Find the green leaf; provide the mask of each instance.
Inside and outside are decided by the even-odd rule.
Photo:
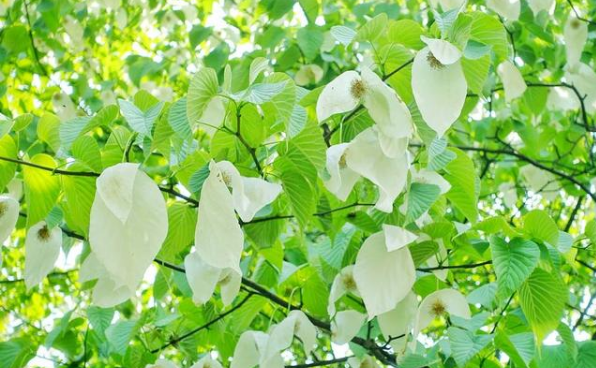
[[[419,218],[423,213],[427,211],[438,198],[440,195],[440,187],[434,184],[416,183],[412,183],[406,197],[407,208],[406,213],[406,218],[405,222],[409,223]]]
[[[25,51],[29,48],[30,44],[30,39],[28,35],[27,29],[24,25],[20,24],[16,24],[9,27],[7,27],[3,30],[2,45],[8,52],[16,54]]]
[[[361,42],[364,41],[373,42],[382,35],[383,35],[388,22],[388,18],[386,13],[380,13],[366,23],[358,30],[357,35],[357,40]]]
[[[421,40],[420,36],[424,34],[424,29],[420,25],[420,24],[410,19],[403,19],[395,22],[390,22],[388,29],[388,37],[391,42],[399,43],[408,48],[418,50],[422,49],[425,45]]]
[[[170,108],[168,114],[168,121],[172,129],[180,138],[184,139],[188,139],[192,137],[192,130],[187,117],[187,105],[186,96],[176,101]]]
[[[346,47],[350,45],[356,36],[357,32],[350,28],[345,26],[332,26],[330,32],[335,39]]]
[[[103,167],[99,147],[95,139],[87,135],[83,135],[76,139],[73,143],[71,148],[72,156],[78,160],[81,163],[87,166],[90,170],[98,173],[102,171]]]
[[[490,240],[493,263],[498,283],[498,292],[501,297],[506,298],[518,289],[525,280],[532,274],[538,263],[540,256],[540,251],[537,245],[531,241],[520,238],[515,238],[508,242],[494,235]]]
[[[96,332],[103,336],[106,330],[110,325],[113,318],[115,312],[113,308],[102,308],[95,306],[91,306],[87,308],[87,316],[91,325]]]
[[[509,45],[506,31],[503,25],[497,18],[481,12],[475,12],[469,13],[473,18],[470,34],[471,39],[491,46],[496,55],[498,60],[507,59],[508,55]]]
[[[509,336],[505,333],[499,332],[495,339],[495,346],[505,352],[516,367],[528,367],[530,362],[533,358],[535,353],[535,343],[533,334],[529,332],[525,333],[521,333]]]
[[[68,176],[66,175],[62,177],[62,182],[64,190],[64,196],[62,204],[66,221],[70,228],[75,231],[86,236],[88,235],[91,208],[94,200],[96,189],[95,183],[96,179],[91,177]],[[73,165],[71,169],[75,170],[86,171],[79,165]]]
[[[476,59],[470,59],[462,58],[461,61],[462,66],[468,87],[471,91],[478,95],[483,95],[483,88],[488,76],[491,63],[490,55],[485,55],[481,57]]]
[[[257,83],[252,85],[245,90],[237,94],[233,95],[233,98],[239,101],[243,101],[256,104],[262,104],[270,101],[277,95],[283,91],[286,85],[286,82],[281,82],[277,83]]]
[[[575,364],[572,368],[591,368],[596,366],[596,341],[586,341],[582,342],[579,348],[577,359]]]
[[[33,344],[32,338],[17,338],[1,342],[0,343],[0,368],[20,368],[25,367],[30,360],[35,356],[37,349]]]
[[[318,0],[299,0],[299,3],[305,14],[309,22],[309,23],[314,24],[319,13],[319,4]]]
[[[464,51],[464,57],[467,59],[476,60],[481,58],[489,53],[491,49],[491,46],[474,40],[467,41]]]
[[[476,335],[469,331],[455,327],[449,327],[447,333],[451,349],[451,354],[459,366],[462,367],[492,341],[494,335]]]
[[[435,21],[440,31],[443,38],[447,37],[449,33],[454,25],[458,17],[459,12],[459,8],[455,8],[447,11],[443,13],[439,13],[433,8],[433,12],[435,19]]]
[[[79,137],[81,133],[91,120],[91,118],[87,117],[77,117],[73,119],[66,122],[62,122],[59,127],[60,145],[63,152],[69,152],[74,141]]]
[[[45,218],[56,203],[60,192],[60,178],[48,171],[24,165],[22,169],[23,173],[25,186],[25,196],[28,209],[27,214],[27,229]],[[39,165],[52,168],[56,168],[56,163],[51,156],[44,154],[38,154],[31,158],[29,162]]]
[[[445,169],[448,174],[443,177],[451,184],[451,189],[446,195],[453,205],[465,215],[472,223],[476,223],[477,213],[477,206],[479,190],[479,180],[476,174],[473,161],[463,152],[458,150],[454,151],[458,157],[450,162]]]
[[[174,260],[176,256],[187,248],[194,240],[196,221],[197,223],[197,210],[188,205],[180,202],[175,202],[168,207],[168,233],[161,250],[166,259]]]
[[[132,103],[121,99],[118,99],[119,103],[122,115],[123,115],[133,130],[142,135],[150,137],[152,132],[153,126],[162,109],[164,104],[160,102],[154,105],[146,111],[144,112]]]
[[[135,334],[137,327],[137,321],[131,320],[122,320],[110,326],[105,330],[105,334],[108,341],[109,341],[111,350],[119,355],[124,356],[128,347],[129,343]]]
[[[542,241],[554,246],[558,245],[559,235],[559,231],[557,226],[553,219],[544,211],[540,210],[533,210],[526,214],[523,219],[524,226],[524,230],[534,238]]]
[[[318,28],[313,26],[303,27],[299,29],[296,35],[296,39],[299,46],[307,61],[313,60],[320,53],[320,49],[322,45],[324,40],[322,32]]]
[[[0,160],[0,191],[2,191],[9,182],[14,178],[17,166],[15,163],[7,162],[9,161]],[[17,159],[17,148],[13,139],[10,135],[6,135],[0,139],[0,156],[5,157],[11,159]]]
[[[199,120],[211,100],[218,92],[218,88],[219,86],[216,71],[211,68],[201,68],[192,78],[189,87],[186,99],[187,105],[187,118],[191,126],[195,125]]]
[[[543,339],[558,326],[563,314],[568,297],[568,291],[566,286],[560,278],[540,268],[536,268],[529,278],[524,282],[519,290],[518,298],[523,311],[535,335],[539,347]]]
[[[280,157],[275,162],[275,168],[281,172],[280,176],[284,192],[288,198],[293,213],[296,217],[301,226],[306,226],[316,208],[317,199],[315,187],[307,178],[304,172],[299,169],[288,157]]]

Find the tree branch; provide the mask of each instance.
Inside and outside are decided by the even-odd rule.
[[[332,364],[343,363],[345,362],[353,356],[347,356],[345,357],[332,359],[330,360],[318,361],[311,363],[300,364],[292,365],[286,365],[285,368],[308,368],[312,367],[329,366]]]

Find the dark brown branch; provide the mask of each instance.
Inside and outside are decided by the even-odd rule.
[[[582,203],[585,198],[585,196],[580,196],[582,197],[579,197],[574,208],[573,209],[565,226],[564,229],[565,232],[569,232],[570,229],[574,221],[577,214],[581,208]]]
[[[157,353],[166,348],[170,346],[175,345],[185,339],[203,330],[207,329],[214,324],[219,321],[223,319],[227,316],[233,313],[242,307],[254,294],[249,293],[244,299],[235,306],[220,315],[212,320],[176,338],[170,340],[165,344],[158,348],[151,351],[152,355],[153,354]]]
[[[376,204],[368,203],[362,203],[356,202],[351,204],[350,204],[330,210],[318,212],[313,214],[313,216],[320,217],[328,215],[332,213],[337,212],[359,206],[373,206]],[[249,222],[241,222],[241,226],[270,221],[280,220],[285,219],[290,219],[296,217],[293,215],[275,215],[270,217],[258,218],[253,220]]]
[[[346,356],[348,357],[337,358],[329,360],[319,361],[315,361],[317,362],[310,363],[291,365],[286,365],[285,368],[304,368],[317,367],[324,366],[326,367],[331,365],[332,364],[345,363],[349,358],[350,360],[351,356]]]
[[[438,270],[459,269],[468,269],[480,267],[492,264],[492,260],[488,260],[483,262],[471,264],[455,265],[450,265],[431,267],[421,268],[417,268],[418,271],[425,272],[430,272]]]

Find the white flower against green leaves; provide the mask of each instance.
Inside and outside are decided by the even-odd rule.
[[[518,19],[520,14],[521,4],[519,0],[487,0],[487,7],[494,11],[502,17],[510,21],[514,21]]]
[[[25,270],[24,274],[25,284],[28,290],[40,283],[53,269],[59,256],[62,243],[62,230],[58,227],[51,228],[43,221],[36,224],[29,229],[27,233],[27,237],[25,243]]]
[[[424,121],[441,137],[458,118],[464,105],[467,93],[467,84],[460,61],[461,53],[456,47],[443,40],[431,39],[425,37],[421,39],[428,45],[418,52],[414,60],[412,68],[412,89],[416,103]]]
[[[11,197],[7,195],[0,195],[0,246],[8,239],[15,228],[19,215],[19,209],[20,207],[18,201]]]
[[[159,359],[153,364],[149,364],[144,368],[178,368],[174,363],[168,360],[163,359]]]
[[[305,314],[299,310],[292,310],[283,321],[273,327],[270,332],[270,337],[267,344],[266,353],[267,359],[270,359],[291,346],[294,336],[297,336],[303,344],[303,348],[306,355],[310,354],[316,343],[316,328]]]
[[[588,26],[586,22],[583,22],[575,17],[570,15],[564,27],[564,40],[566,49],[567,63],[570,66],[574,66],[579,62],[588,37]]]
[[[383,334],[387,339],[391,338],[395,339],[390,343],[396,353],[403,352],[408,338],[408,335],[414,324],[418,305],[417,295],[410,291],[404,299],[397,304],[395,308],[378,316],[378,320],[379,326]],[[398,338],[398,337],[403,335],[405,336]]]
[[[467,319],[471,319],[471,314],[467,300],[459,291],[452,289],[441,289],[430,294],[423,299],[417,311],[416,322],[414,329],[414,338],[416,339],[420,331],[427,327],[433,320],[448,315],[452,315]]]
[[[201,305],[205,303],[210,299],[218,285],[220,286],[221,298],[224,306],[230,305],[238,294],[241,285],[242,275],[232,268],[220,269],[212,266],[203,261],[198,252],[193,252],[186,256],[184,263],[186,272],[187,279],[193,293],[193,300],[196,304]]]
[[[520,72],[516,66],[510,61],[506,60],[499,64],[497,68],[497,72],[503,84],[505,94],[505,98],[507,102],[509,102],[516,98],[521,97],[527,88],[527,86]]]
[[[568,82],[576,87],[582,97],[584,97],[584,105],[588,114],[592,114],[596,113],[596,73],[592,67],[581,62],[580,62],[573,66],[569,66],[568,70],[565,77]]]
[[[347,310],[338,312],[331,323],[331,338],[334,343],[340,345],[346,344],[352,340],[355,337],[366,320],[366,315],[354,310]]]
[[[322,78],[324,74],[323,69],[319,66],[315,64],[309,64],[307,65],[302,65],[295,75],[295,80],[297,85],[301,86],[305,86],[311,84],[315,84],[319,82]]]
[[[408,248],[404,246],[394,251],[388,251],[385,232],[378,232],[368,237],[364,242],[358,253],[353,271],[354,278],[370,319],[378,315],[394,309],[399,302],[405,298],[412,288],[416,277],[416,273],[412,257]]]
[[[206,355],[190,367],[191,368],[223,368],[221,364],[216,360],[212,359],[209,355]]]
[[[347,293],[351,293],[357,296],[360,295],[357,288],[356,282],[354,279],[353,270],[355,266],[351,265],[344,268],[336,275],[332,284],[329,296],[328,307],[328,312],[331,317],[335,315],[336,309],[335,303],[343,296]]]

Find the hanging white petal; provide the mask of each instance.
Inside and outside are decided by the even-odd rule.
[[[336,314],[331,324],[332,340],[335,344],[341,345],[346,344],[354,338],[366,320],[366,315],[354,310],[348,310],[344,311],[341,311]]]
[[[497,68],[497,72],[502,81],[504,89],[506,101],[509,102],[523,95],[523,94],[527,88],[527,86],[520,72],[514,64],[511,61],[507,60],[499,64]]]
[[[417,240],[418,236],[403,228],[396,226],[385,224],[383,224],[383,232],[385,236],[385,241],[386,247],[389,252],[400,249]]]
[[[234,211],[234,201],[227,185],[231,183],[232,178],[225,173],[212,161],[210,165],[210,174],[203,184],[199,206],[198,219],[195,235],[195,246],[203,261],[212,266],[220,269],[231,268],[240,273],[239,264],[243,247],[244,237]]]
[[[335,307],[335,303],[344,295],[349,292],[359,296],[360,295],[357,289],[357,286],[353,274],[354,265],[349,265],[342,269],[336,276],[332,284],[329,296],[328,307],[328,312],[330,316],[335,315],[336,308]]]
[[[516,204],[517,200],[517,191],[515,185],[511,183],[503,183],[499,185],[498,190],[503,196],[503,201],[507,207],[512,208],[514,208]]]
[[[528,0],[528,4],[534,14],[535,15],[539,13],[541,11],[545,11],[552,14],[553,11],[555,6],[555,0]]]
[[[413,168],[411,171],[412,175],[412,181],[417,183],[432,184],[437,185],[440,189],[440,194],[444,194],[448,192],[451,188],[450,183],[446,180],[439,174],[437,172],[426,169],[422,169],[419,171]]]
[[[185,257],[184,264],[186,272],[186,277],[193,294],[193,302],[198,305],[201,305],[205,303],[210,299],[214,292],[221,275],[222,269],[210,265],[203,261],[203,260],[198,252],[192,252]]]
[[[347,166],[355,172],[366,178],[378,187],[379,191],[379,198],[375,206],[378,210],[389,213],[393,211],[393,203],[397,197],[404,189],[406,182],[409,163],[407,152],[394,158],[386,156],[381,148],[376,131],[372,128],[368,128],[356,136],[345,153]]]
[[[351,368],[380,368],[380,367],[374,359],[367,355],[366,355],[361,358],[353,357],[352,357],[348,359],[348,364],[349,364]]]
[[[227,306],[231,304],[238,294],[240,290],[242,279],[242,275],[235,270],[231,269],[226,269],[222,271],[222,272],[218,283],[220,287],[220,292],[223,305]]]
[[[464,105],[467,93],[467,83],[459,60],[449,65],[442,64],[433,54],[428,46],[417,53],[412,66],[412,89],[415,100],[422,117],[429,126],[441,137],[458,118]]]
[[[408,108],[393,89],[383,82],[380,77],[368,68],[363,67],[361,74],[365,88],[365,92],[363,96],[363,104],[367,109],[371,117],[375,122],[380,133],[390,138],[403,138],[410,137],[413,133],[413,122]]]
[[[168,221],[165,201],[155,182],[139,169],[137,164],[123,163],[106,169],[97,180],[97,192],[91,209],[89,239],[92,252],[110,276],[116,288],[126,286],[130,292],[135,290],[158,252],[167,234],[168,228]]]
[[[417,313],[416,322],[414,330],[414,337],[417,338],[419,332],[426,327],[436,318],[445,314],[445,313],[467,319],[471,319],[471,313],[466,299],[459,291],[452,289],[441,289],[430,294],[424,298],[419,307]]]
[[[488,8],[492,10],[498,14],[502,17],[510,21],[514,21],[518,19],[520,14],[521,4],[519,0],[487,0],[487,4]]]
[[[66,122],[73,119],[77,117],[77,110],[75,105],[71,99],[70,96],[63,92],[59,92],[54,94],[52,98],[52,103],[55,114],[59,117],[62,123]]]
[[[199,127],[203,129],[206,133],[212,136],[222,124],[225,118],[226,114],[226,110],[223,97],[216,96],[210,100],[198,121]]]
[[[0,246],[8,239],[15,228],[19,215],[19,202],[10,196],[6,195],[0,195]]]
[[[38,284],[51,272],[60,253],[60,249],[62,242],[62,231],[58,226],[50,230],[44,221],[43,221],[36,224],[29,229],[25,242],[25,268],[24,277],[27,290]]]
[[[304,313],[299,310],[292,310],[285,319],[273,328],[268,341],[266,353],[267,358],[277,355],[282,351],[290,347],[295,334],[302,341],[304,350],[307,355],[310,353],[315,346],[316,340],[316,328]]]
[[[379,232],[367,237],[358,253],[354,267],[354,278],[367,310],[369,319],[393,309],[399,302],[405,298],[410,291],[416,278],[414,264],[409,249],[405,247],[389,252],[386,245],[384,232]]]
[[[209,355],[206,355],[198,361],[193,365],[192,364],[191,368],[223,368],[221,364],[216,360],[212,359]]]
[[[395,340],[391,343],[395,351],[403,349],[407,340],[407,336],[413,326],[416,315],[418,303],[416,295],[411,291],[402,301],[397,304],[395,308],[378,316],[378,320],[379,326],[383,334],[387,338],[394,338]],[[398,339],[395,339],[402,335],[406,335]],[[398,347],[402,349],[395,349]]]
[[[172,362],[168,360],[164,359],[159,359],[153,364],[149,364],[144,368],[177,368],[177,366]]]
[[[99,261],[92,251],[83,262],[79,271],[79,281],[81,283],[97,279],[92,293],[93,303],[98,306],[106,308],[120,304],[134,296],[135,290],[130,288],[126,285],[118,285],[113,281],[112,277],[105,268]]]
[[[588,27],[587,23],[581,21],[575,17],[570,16],[567,21],[564,28],[564,39],[566,50],[567,60],[567,64],[572,66],[579,62],[588,37]]]
[[[17,201],[18,202],[22,198],[23,194],[23,180],[14,178],[7,184],[6,188],[8,192],[7,195],[11,197]]]
[[[437,61],[444,65],[451,65],[461,59],[462,53],[456,46],[447,41],[439,39],[424,37],[426,36],[420,36],[421,40],[425,43],[432,54]]]
[[[346,150],[349,146],[349,143],[343,143],[329,147],[326,152],[326,167],[329,174],[329,180],[324,182],[325,187],[341,201],[345,201],[352,190],[353,187],[360,177],[360,176],[348,167],[347,167],[345,154]]]
[[[364,93],[364,86],[358,73],[354,71],[348,71],[343,73],[325,86],[318,99],[316,109],[318,122],[322,122],[331,116],[338,113],[343,113],[354,109],[359,104],[360,100]]]
[[[283,368],[284,366],[283,359],[279,353],[272,354],[268,357],[267,352],[268,344],[270,340],[270,336],[264,332],[256,331],[246,331],[241,336],[235,348],[234,355],[230,368],[252,368],[257,364],[262,368]]]
[[[568,72],[566,73],[565,77],[569,83],[574,85],[579,91],[581,96],[585,96],[584,103],[587,113],[592,114],[596,113],[596,72],[589,65],[579,62],[574,66],[569,68]]]
[[[555,199],[558,195],[559,186],[555,176],[551,173],[532,165],[524,165],[520,170],[520,174],[524,180],[534,192],[540,193],[545,198],[549,200]]]
[[[318,83],[322,78],[324,74],[323,69],[319,66],[315,64],[309,64],[307,65],[302,65],[298,71],[295,76],[295,80],[297,85],[302,86]]]
[[[549,87],[549,92],[547,100],[547,109],[550,110],[562,110],[560,111],[576,110],[580,108],[580,102],[575,93],[570,88],[562,87]]]

